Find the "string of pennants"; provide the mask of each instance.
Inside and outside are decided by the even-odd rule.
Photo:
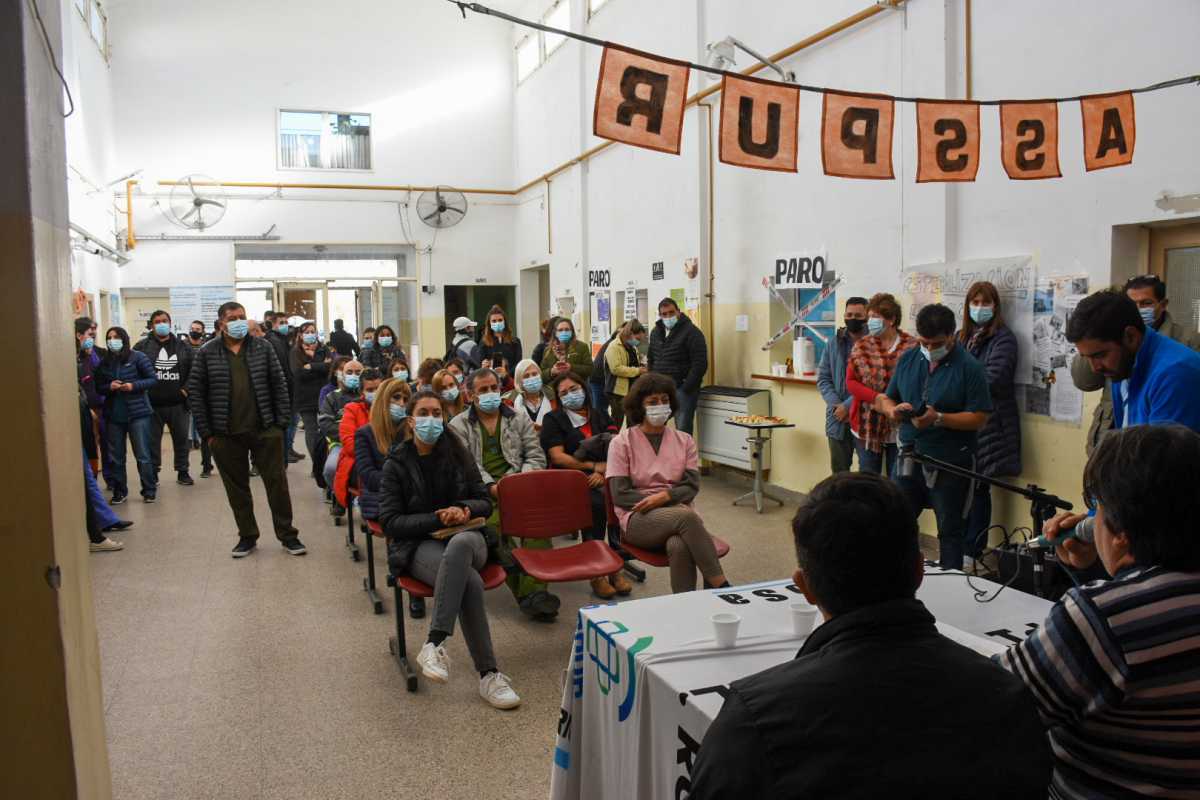
[[[594,105],[593,132],[598,137],[675,155],[680,152],[690,73],[694,69],[722,76],[719,139],[719,161],[733,166],[797,173],[800,92],[822,94],[821,151],[824,174],[847,178],[893,180],[892,145],[896,102],[915,103],[917,127],[917,182],[974,182],[981,158],[980,106],[999,106],[1001,163],[1010,180],[1036,180],[1062,177],[1059,159],[1059,102],[1079,102],[1082,121],[1084,166],[1089,171],[1132,164],[1136,141],[1135,94],[1200,82],[1200,75],[1187,76],[1136,89],[1072,97],[1029,100],[945,100],[866,93],[768,80],[656,55],[515,17],[478,4],[453,1],[464,13],[468,10],[604,47]]]

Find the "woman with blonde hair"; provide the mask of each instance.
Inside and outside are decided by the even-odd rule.
[[[463,412],[466,406],[460,382],[455,374],[446,367],[436,372],[430,382],[430,387],[445,402],[448,415],[447,420]]]
[[[360,493],[359,503],[362,517],[367,520],[378,519],[378,497],[383,465],[392,446],[402,440],[407,428],[403,423],[406,418],[406,405],[411,394],[411,388],[407,382],[388,378],[380,385],[370,409],[368,424],[361,426],[355,433],[355,457],[357,477]]]

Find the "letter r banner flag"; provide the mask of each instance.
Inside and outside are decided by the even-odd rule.
[[[735,77],[727,74],[723,77],[720,121],[719,158],[721,162],[737,166],[791,172],[797,172],[798,118],[800,91],[798,87],[747,77]]]
[[[599,137],[672,154],[679,155],[690,68],[687,62],[664,58],[607,43],[602,56],[594,110],[594,134]]]
[[[822,158],[825,175],[853,178],[880,179],[893,179],[892,160],[892,138],[894,114],[894,99],[888,96],[857,94],[825,91],[822,118]]]
[[[1087,171],[1131,164],[1133,157],[1136,131],[1135,124],[1134,97],[1130,91],[1084,97],[1080,101],[1083,131],[1084,160]]]
[[[975,103],[948,101],[919,101],[917,105],[918,159],[917,182],[970,182],[975,180],[979,165],[980,151],[980,122],[979,105]]]

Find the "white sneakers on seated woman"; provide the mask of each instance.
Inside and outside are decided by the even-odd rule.
[[[492,671],[485,674],[480,680],[479,692],[481,697],[493,707],[501,709],[509,709],[517,707],[521,702],[520,698],[513,689],[509,677],[498,671]],[[447,683],[449,678],[450,659],[444,645],[435,645],[431,642],[426,642],[417,657],[417,663],[426,678],[437,683]]]

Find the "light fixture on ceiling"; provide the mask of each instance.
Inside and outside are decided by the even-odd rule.
[[[714,69],[726,70],[735,65],[735,53],[738,48],[750,55],[779,74],[784,82],[795,83],[795,75],[793,71],[785,70],[775,62],[751,48],[738,39],[732,36],[728,36],[723,39],[709,44],[706,48],[708,56],[707,65]]]

